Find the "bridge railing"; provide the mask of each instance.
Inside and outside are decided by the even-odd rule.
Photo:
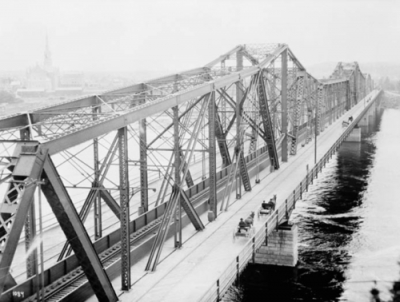
[[[360,115],[356,118],[352,122],[341,135],[338,139],[312,169],[308,172],[304,178],[288,197],[285,200],[265,221],[265,227],[260,228],[248,241],[243,248],[234,261],[231,262],[217,281],[213,283],[198,302],[204,302],[219,301],[245,268],[251,259],[254,263],[255,254],[260,247],[266,240],[269,234],[280,224],[288,219],[295,206],[296,201],[302,198],[303,192],[307,191],[309,186],[322,170],[336,152],[340,146],[360,120],[369,109],[373,102],[369,102]],[[379,96],[381,91],[374,96],[373,101]],[[371,97],[367,96],[367,97],[370,101]]]

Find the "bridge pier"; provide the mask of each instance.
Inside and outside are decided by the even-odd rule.
[[[255,257],[254,263],[259,264],[273,265],[282,266],[295,267],[298,261],[298,229],[296,225],[292,225],[285,223],[280,225],[276,232],[275,230],[269,235],[267,240],[267,244],[264,243],[257,251]]]
[[[358,123],[357,125],[360,126],[368,126],[368,115],[365,115]]]
[[[361,127],[355,127],[350,133],[348,137],[347,137],[345,141],[348,142],[361,142]]]

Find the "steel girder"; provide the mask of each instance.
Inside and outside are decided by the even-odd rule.
[[[24,228],[25,230],[25,249],[28,255],[26,263],[26,268],[27,278],[37,274],[38,256],[37,249],[30,251],[33,242],[34,242],[36,235],[36,222],[35,205],[34,200],[31,203],[30,209],[27,215]],[[20,136],[21,140],[25,141],[29,141],[31,138],[30,132],[30,128],[20,130]]]
[[[89,192],[80,210],[79,215],[80,219],[85,222],[89,214],[92,204],[100,203],[99,198],[101,198],[111,210],[120,221],[121,210],[120,206],[106,189],[103,184],[111,164],[115,156],[116,152],[118,148],[118,135],[116,135],[112,142],[110,147],[105,157],[103,162],[100,167],[95,167],[99,165],[98,148],[98,139],[96,144],[94,144],[94,148],[96,148],[94,154],[94,167],[95,179]],[[59,261],[67,256],[71,255],[72,250],[71,246],[66,242],[63,247],[58,258],[58,262]],[[101,208],[94,208],[94,215],[96,216],[97,210],[101,212]],[[96,225],[96,218],[95,216],[95,227]],[[96,237],[96,229],[95,231],[95,239]]]
[[[85,222],[90,211],[91,205],[95,203],[95,199],[99,197],[106,203],[109,208],[120,221],[121,213],[121,208],[112,196],[106,189],[102,184],[98,184],[98,186],[90,190],[88,195],[79,213],[79,216],[82,222]],[[72,248],[67,241],[64,245],[59,255],[58,260],[59,261],[68,256],[71,255]],[[98,238],[95,237],[96,241]],[[96,214],[96,211],[93,212]]]
[[[141,119],[161,112],[194,98],[208,93],[214,90],[236,82],[240,80],[251,76],[257,73],[260,67],[267,65],[277,57],[279,56],[281,52],[287,48],[286,44],[278,47],[275,51],[258,65],[244,69],[239,72],[233,72],[227,75],[222,76],[213,80],[204,80],[187,89],[151,100],[143,104],[130,108],[132,96],[125,97],[121,100],[121,104],[125,104],[123,110],[116,112],[104,112],[102,116],[98,116],[98,121],[93,121],[90,119],[83,121],[81,113],[74,116],[70,114],[59,120],[62,124],[67,117],[70,120],[75,119],[76,123],[68,122],[68,127],[57,128],[61,132],[56,132],[47,138],[43,139],[42,145],[49,150],[49,154],[53,154],[100,136],[117,129],[124,127]],[[32,125],[37,128],[41,123]]]
[[[275,169],[279,169],[280,164],[279,163],[279,158],[276,147],[274,133],[271,116],[268,104],[267,96],[265,88],[264,80],[261,72],[258,78],[257,89],[259,101],[260,111],[260,115],[262,119],[265,134],[263,138],[267,144],[267,148],[271,164]]]
[[[98,299],[102,301],[118,301],[117,297],[96,253],[84,227],[61,180],[51,159],[47,154],[47,150],[43,150],[37,143],[26,143],[17,145],[18,159],[14,169],[10,188],[2,205],[1,212],[2,247],[0,257],[0,294],[3,290],[5,282],[25,219],[35,191],[39,184],[63,231],[70,243]]]
[[[98,96],[94,95],[95,96],[90,96],[71,101],[64,102],[62,103],[33,110],[29,115],[25,114],[20,114],[8,117],[0,120],[0,129],[5,129],[15,127],[22,127],[41,122],[53,117],[56,113],[60,115],[69,112],[77,110],[77,108],[84,108],[99,105]],[[156,84],[168,84],[176,81],[186,79],[184,77],[197,76],[207,72],[207,68],[203,67],[200,67],[170,75],[154,79],[144,83],[135,84],[130,86],[105,92],[99,97],[104,98],[109,98],[108,101],[118,98],[122,96],[133,95],[139,94],[147,90],[148,86]],[[53,113],[51,115],[49,110]]]
[[[240,156],[243,152],[243,142],[244,138],[240,134],[242,133],[241,124],[243,105],[245,98],[244,94],[241,88],[242,88],[243,84],[243,80],[239,79],[235,84],[236,96],[236,109],[235,107],[236,115],[236,148],[235,146],[236,159],[238,162],[241,160]],[[241,198],[241,183],[243,179],[242,171],[239,172],[242,172],[238,175],[235,174],[235,179],[237,176],[236,185],[236,198],[239,199]],[[243,53],[240,49],[236,54],[236,66],[238,71],[241,71],[243,68]],[[243,174],[245,174],[248,171],[243,171]],[[249,178],[244,175],[246,180]],[[243,100],[243,103],[240,101]],[[241,167],[241,165],[238,166]]]
[[[148,212],[148,169],[147,160],[148,162],[147,155],[147,123],[146,118],[139,120],[139,136],[140,144],[139,142],[140,162],[140,183],[141,189],[140,187],[141,204],[139,212]],[[144,100],[142,103],[146,102]]]
[[[172,192],[163,216],[162,221],[159,228],[156,236],[153,242],[149,257],[145,270],[148,271],[155,271],[159,260],[164,243],[166,239],[170,223],[172,218],[175,217],[175,210],[177,206],[180,196],[180,191],[178,185],[173,185]]]
[[[128,159],[128,149],[127,128],[125,127],[118,130],[119,165],[120,173],[120,204],[121,212],[120,216],[121,228],[121,290],[129,290],[131,287],[130,242],[130,225],[129,227],[130,218],[129,199],[130,201],[129,188]]]
[[[95,241],[96,240],[102,237],[102,216],[101,201],[101,197],[97,189],[94,193],[94,201],[93,205],[94,211]],[[98,188],[100,179],[99,150],[99,141],[96,137],[93,141],[93,153],[94,164],[93,162],[94,170],[94,177],[93,186]],[[100,111],[101,108],[93,108],[93,119],[97,119],[96,113]]]
[[[221,155],[223,159],[223,166],[226,166],[226,156],[228,156],[230,162],[229,151],[222,133],[222,126],[219,120],[216,106],[215,101],[215,93],[212,93],[209,104],[208,109],[208,115],[209,121],[208,125],[209,151],[209,211],[211,212],[209,215],[209,221],[212,221],[216,219],[218,214],[217,207],[217,203],[218,205],[216,190],[217,190],[216,183],[216,152],[215,139],[217,138],[220,149]],[[220,141],[220,137],[224,139],[223,141]]]
[[[75,253],[86,275],[91,286],[99,301],[117,301],[118,299],[110,281],[105,271],[85,229],[65,188],[61,181],[56,169],[48,155],[46,161],[44,162],[43,175],[45,182],[42,186],[42,190],[67,238]]]
[[[188,167],[180,147],[179,128],[179,108],[180,107],[176,106],[172,108],[173,114],[173,119],[174,131],[173,135],[174,143],[174,170],[175,174],[174,178],[175,182],[174,186],[178,186],[181,182],[181,173],[180,168],[183,161],[184,169]],[[174,246],[177,248],[181,246],[182,242],[181,214],[181,209],[180,205],[176,205],[177,209],[172,211],[171,215],[173,215],[172,219],[175,225],[174,240]],[[165,231],[168,232],[168,226],[167,224]],[[159,249],[162,250],[162,244],[160,244]],[[154,270],[156,267],[157,263],[154,263]],[[161,237],[165,234],[160,234]]]
[[[50,154],[54,154],[71,146],[100,135],[97,131],[93,131],[93,135],[88,134],[90,128],[97,128],[95,124],[91,123],[76,123],[75,125],[71,124],[71,129],[59,129],[64,133],[55,135],[50,139],[45,139],[49,145]],[[247,77],[257,72],[257,68],[263,67],[274,61],[284,50],[288,50],[292,60],[302,69],[301,65],[286,45],[277,45],[275,51],[271,52],[267,57],[254,67],[247,68],[239,73],[232,73],[213,80],[211,85],[216,88],[224,86],[223,82],[235,82],[235,76],[238,79]],[[47,108],[44,108],[41,112],[35,111],[34,113],[42,114],[44,116],[48,113],[50,109],[60,115],[60,112],[73,110],[76,106],[81,107],[90,107],[99,103],[96,97],[92,97],[92,99],[79,100]],[[10,118],[4,119],[1,129],[12,127],[30,125],[36,129],[43,128],[33,116],[19,115],[11,118],[14,121],[7,124]],[[116,91],[107,93],[110,95],[119,95],[133,92],[137,93],[147,89],[150,84],[157,84],[165,81],[169,83],[174,79],[178,78],[178,74],[164,78],[164,80],[160,79],[137,85]],[[196,95],[201,95],[210,91],[205,86],[209,85],[204,83],[196,85],[191,89],[190,94],[197,92]],[[212,64],[203,68],[198,68],[185,74],[192,76],[195,75],[200,77],[216,64]],[[115,114],[109,116],[102,116],[98,124],[105,125],[114,120]],[[148,105],[155,102],[154,106],[158,107],[159,100],[164,103],[165,99],[173,98],[171,94],[166,97],[158,97],[154,100],[149,100]],[[230,52],[222,58],[220,58],[215,62],[221,62],[239,49],[243,49],[243,47],[239,47]],[[188,91],[183,91],[179,98],[179,103],[187,100]],[[123,123],[118,123],[110,128],[117,129],[127,125]],[[115,115],[121,117],[127,114],[125,110]],[[183,72],[181,78],[186,78]],[[159,110],[149,110],[154,113]],[[167,106],[170,108],[177,103]],[[129,96],[130,103],[133,96]],[[127,124],[134,122],[127,120]],[[52,144],[57,140],[59,144]],[[152,113],[148,113],[143,116],[148,116]],[[50,123],[56,123],[56,121],[50,121]],[[49,118],[44,117],[43,121]],[[110,131],[109,127],[106,132]],[[70,138],[72,135],[75,139]]]
[[[184,156],[182,151],[180,149],[179,153],[181,157],[181,163],[183,164],[183,168],[184,170],[187,169],[187,173],[185,178],[186,184],[188,188],[192,187],[194,184],[194,182],[189,169],[188,170],[188,165],[186,161],[184,160]]]
[[[190,200],[182,189],[180,189],[180,195],[181,195],[180,199],[180,203],[182,207],[188,216],[193,225],[197,231],[203,230],[205,227],[195,209],[192,204]],[[180,231],[182,228],[182,226],[180,226]],[[180,242],[180,247],[182,244],[182,242]]]
[[[292,155],[296,155],[297,151],[298,131],[299,126],[300,122],[300,117],[301,109],[303,102],[304,93],[305,87],[307,84],[304,78],[305,77],[304,73],[300,74],[299,73],[297,84],[296,94],[295,105],[293,121],[293,133],[292,131],[293,136],[291,142],[291,150],[290,154]]]
[[[316,122],[317,126],[316,130],[317,135],[324,130],[325,126],[324,120],[322,112],[323,112],[324,100],[324,92],[323,85],[319,85],[318,87],[318,91],[317,112],[317,120]]]
[[[219,150],[222,158],[223,164],[224,167],[228,166],[231,164],[231,160],[229,152],[229,149],[226,140],[226,135],[224,132],[223,125],[220,118],[216,104],[215,103],[215,108],[213,111],[214,116],[213,121],[211,121],[211,117],[209,121],[214,123],[212,124],[215,124],[215,129],[213,134],[216,138],[218,143]],[[224,105],[226,111],[225,100],[225,99],[223,99]]]
[[[36,183],[41,180],[44,163],[46,159],[47,153],[38,150],[37,143],[27,143],[18,145],[16,152],[19,156],[12,173],[7,192],[0,208],[0,294],[3,292],[6,279],[17,247],[21,232],[27,217],[33,198],[34,193],[36,189]]]
[[[181,156],[179,137],[179,116],[177,106],[174,110],[174,143],[175,165],[175,180],[167,207],[164,213],[163,218],[152,246],[146,267],[146,271],[155,271],[166,239],[171,222],[171,220],[175,222],[175,247],[180,247],[182,243],[181,222],[181,214],[180,207],[182,207],[197,231],[205,228],[197,213],[182,189],[181,179],[186,179],[189,171],[189,166],[185,163],[190,163],[197,140],[198,134],[207,109],[212,98],[212,94],[209,94],[204,98],[194,130],[195,135],[191,138],[188,144],[188,150],[186,151],[184,156]],[[216,106],[214,102],[212,106]]]
[[[287,78],[288,73],[287,64],[287,60],[288,54],[287,50],[283,50],[281,57],[282,66],[281,73],[281,126],[281,130],[283,137],[281,153],[282,162],[288,162],[288,143],[287,139],[288,135],[288,109],[287,94],[288,88],[287,90],[288,85]]]

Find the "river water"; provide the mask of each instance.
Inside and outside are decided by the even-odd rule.
[[[241,274],[236,301],[369,301],[370,291],[373,287],[379,289],[381,298],[387,302],[390,298],[390,289],[394,281],[399,280],[400,270],[398,263],[400,259],[400,177],[400,110],[392,109],[378,109],[375,114],[370,116],[366,126],[362,126],[362,143],[344,143],[302,200],[297,203],[291,218],[292,222],[298,224],[299,238],[299,262],[296,268],[289,268],[255,265],[251,265]]]

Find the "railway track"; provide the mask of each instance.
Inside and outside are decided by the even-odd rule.
[[[78,267],[66,275],[45,287],[44,291],[45,291],[44,299],[38,299],[36,294],[22,301],[27,302],[36,302],[44,300],[44,301],[53,302],[64,301],[69,295],[88,282],[87,278],[84,273],[81,267]],[[105,269],[109,268],[114,263],[120,260],[121,244],[119,242],[100,254],[99,257]],[[162,217],[160,217],[130,235],[131,245],[133,245],[139,241],[157,230],[162,219]]]
[[[71,294],[77,291],[88,282],[87,278],[84,273],[81,267],[79,267],[45,287],[44,299],[37,299],[37,293],[23,300],[23,302],[36,302],[43,301],[50,302],[69,301],[68,298]],[[115,262],[120,261],[120,241],[100,254],[99,255],[100,260],[107,271]],[[157,230],[162,220],[163,215],[131,234],[131,246]],[[207,188],[197,194],[192,202],[195,207],[199,206],[202,202],[207,202],[207,196],[208,188]],[[227,178],[222,178],[217,183],[217,190],[220,191],[225,184]],[[255,160],[248,163],[248,169],[253,169],[257,163]],[[265,155],[261,155],[259,160],[265,159]]]

